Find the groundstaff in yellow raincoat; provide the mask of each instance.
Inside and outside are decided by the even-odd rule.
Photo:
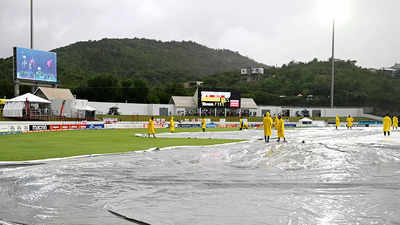
[[[240,119],[239,124],[239,129],[242,130],[244,125],[243,119]]]
[[[397,131],[398,127],[398,117],[394,116],[393,117],[393,129],[396,129]]]
[[[285,141],[286,141],[284,133],[284,121],[283,119],[279,114],[277,126],[278,138],[277,142],[281,141],[280,140],[280,138],[283,138],[285,143]]]
[[[148,127],[148,135],[150,138],[150,135],[153,135],[154,138],[156,138],[155,134],[154,123],[154,119],[152,116],[150,120],[149,118]]]
[[[171,117],[170,120],[170,132],[173,133],[174,133],[175,129],[174,121],[174,117]]]
[[[338,115],[336,115],[336,128],[337,130],[339,126],[340,128],[340,119]]]
[[[275,115],[274,122],[274,126],[275,130],[278,130],[278,121],[279,123],[278,119],[279,120],[277,115]]]
[[[348,129],[351,129],[352,128],[354,119],[350,116],[352,115],[349,115],[346,119],[346,123],[347,121],[346,125]]]
[[[201,127],[203,132],[205,132],[206,126],[206,122],[205,118],[202,118],[201,123]]]
[[[271,113],[267,112],[263,120],[264,132],[264,136],[265,142],[267,142],[268,144],[271,134],[272,136],[272,131],[273,121],[271,117],[270,118],[270,114]]]
[[[383,121],[383,129],[384,135],[385,137],[387,133],[389,137],[390,135],[390,130],[392,121],[391,120],[389,116],[388,115],[387,113],[385,117],[384,116],[382,123]]]

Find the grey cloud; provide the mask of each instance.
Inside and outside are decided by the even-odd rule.
[[[213,48],[226,48],[236,51],[269,65],[280,65],[293,60],[308,61],[315,57],[325,59],[330,58],[331,32],[331,24],[319,21],[317,5],[326,0],[285,0],[281,1],[263,0],[235,1],[221,0],[217,1],[205,0],[118,0],[114,1],[86,0],[53,1],[49,0],[35,0],[35,49],[49,50],[83,40],[95,40],[107,37],[112,38],[141,37],[162,40],[192,40]],[[397,11],[400,6],[400,2],[396,0],[348,0],[351,4],[349,11],[350,18],[344,23],[337,24],[336,43],[336,57],[347,59],[356,59],[363,67],[377,67],[388,66],[400,61],[399,53],[400,45],[399,17]],[[7,57],[11,55],[13,46],[29,47],[29,0],[0,0],[0,57]]]

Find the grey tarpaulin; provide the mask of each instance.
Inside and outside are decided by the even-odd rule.
[[[32,166],[0,168],[0,220],[24,224],[133,224],[131,219],[154,225],[182,225],[193,224],[197,225],[242,224],[250,225],[269,224],[398,224],[400,219],[400,133],[395,132],[389,137],[383,137],[381,128],[359,128],[337,131],[333,128],[311,128],[307,129],[291,129],[286,131],[287,143],[263,143],[261,130],[222,132],[158,134],[162,137],[223,138],[249,139],[248,142],[206,147],[181,147],[157,151],[137,152],[51,161]]]

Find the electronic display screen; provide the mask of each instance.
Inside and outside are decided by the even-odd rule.
[[[57,66],[56,53],[36,50],[24,48],[14,47],[14,63],[15,75],[16,79],[24,80],[28,80],[38,82],[57,82]]]
[[[240,95],[236,92],[232,91],[218,90],[203,90],[199,89],[198,94],[198,106],[201,107],[209,107],[230,108],[240,108]]]

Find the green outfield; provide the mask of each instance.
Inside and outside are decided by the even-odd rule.
[[[239,140],[198,139],[176,138],[149,138],[135,137],[134,133],[146,133],[147,129],[125,129],[121,130],[86,130],[66,131],[31,133],[15,135],[0,135],[0,161],[19,161],[66,157],[82,155],[94,154],[115,153],[142,150],[148,149],[154,147],[163,147],[188,145],[195,146],[220,144],[234,142],[238,142]],[[200,128],[179,128],[175,132],[199,132]],[[238,130],[237,128],[211,128],[206,131],[227,131]],[[170,130],[166,129],[156,129],[157,133],[167,132]]]

